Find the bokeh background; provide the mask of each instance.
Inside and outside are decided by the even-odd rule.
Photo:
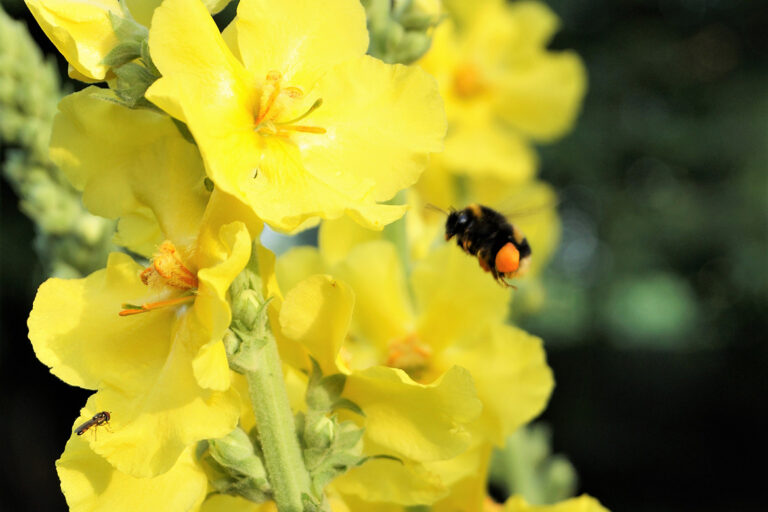
[[[768,347],[768,3],[743,0],[549,0],[549,4],[562,19],[562,28],[551,46],[577,50],[589,69],[589,89],[576,130],[558,143],[542,148],[541,176],[558,190],[564,229],[561,246],[545,277],[546,299],[540,312],[518,319],[525,328],[543,337],[558,386],[542,419],[551,426],[554,451],[567,455],[579,473],[579,490],[594,495],[613,511],[764,511],[765,507],[766,406]],[[69,436],[72,420],[89,394],[58,381],[35,358],[26,336],[26,318],[44,273],[33,249],[34,225],[18,211],[17,198],[6,181],[0,179],[0,440],[0,510],[66,511],[53,464]],[[2,0],[3,9],[26,23],[45,54],[55,61],[65,82],[65,64],[20,2]]]

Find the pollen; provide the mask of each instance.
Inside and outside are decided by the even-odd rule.
[[[428,368],[430,360],[432,356],[432,348],[419,341],[415,333],[411,333],[402,338],[390,342],[388,356],[386,362],[387,367],[399,368],[407,372],[411,377],[415,378]]]
[[[144,284],[151,287],[166,286],[181,290],[189,290],[198,288],[198,281],[195,273],[190,270],[182,261],[175,246],[169,241],[165,241],[160,246],[158,251],[154,256],[152,262],[141,274],[141,279]]]
[[[517,271],[520,265],[520,254],[518,250],[512,242],[509,242],[501,248],[496,255],[495,260],[495,266],[497,271],[503,273],[512,273]]]
[[[141,281],[151,289],[157,291],[170,291],[176,296],[162,300],[139,305],[131,304],[123,304],[119,316],[128,316],[166,307],[178,305],[194,301],[195,296],[198,286],[198,280],[196,274],[185,265],[176,248],[171,241],[166,241],[161,244],[150,265],[143,270],[140,275]],[[185,292],[181,295],[177,295],[179,291]]]
[[[317,126],[295,124],[306,118],[322,105],[322,99],[318,98],[309,108],[293,118],[283,119],[285,112],[296,111],[296,106],[303,100],[305,95],[301,88],[293,86],[284,86],[282,74],[278,71],[274,70],[267,73],[259,101],[258,110],[254,119],[255,131],[263,136],[276,136],[288,138],[292,132],[316,134],[325,134],[327,129]]]

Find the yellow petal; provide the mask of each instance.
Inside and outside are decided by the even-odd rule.
[[[329,265],[334,265],[346,258],[348,254],[354,247],[363,243],[381,238],[381,232],[378,232],[366,229],[359,224],[346,217],[342,217],[337,219],[324,221],[321,225],[318,234],[318,248],[325,262]]]
[[[542,140],[549,140],[558,137],[571,128],[580,107],[586,88],[587,75],[582,60],[573,52],[561,52],[559,53],[543,53],[527,65],[518,67],[504,78],[503,91],[498,106],[500,115],[515,127],[532,137]]]
[[[29,336],[38,359],[51,368],[51,372],[69,384],[92,389],[108,384],[127,390],[140,388],[165,359],[170,348],[169,334],[175,314],[172,309],[159,310],[129,319],[118,316],[122,303],[141,303],[148,293],[138,276],[142,269],[126,254],[112,253],[105,269],[98,271],[83,279],[67,280],[53,278],[46,281],[39,289],[28,321]]]
[[[354,303],[353,293],[347,285],[326,275],[315,275],[301,282],[286,294],[280,313],[280,322],[282,333],[286,336],[303,344],[309,352],[318,361],[325,375],[339,372],[336,363],[336,358],[348,331]]]
[[[185,448],[203,439],[222,437],[234,429],[238,421],[240,410],[240,396],[234,388],[224,392],[203,389],[198,383],[193,372],[193,361],[198,352],[200,340],[193,340],[195,334],[182,323],[191,316],[186,314],[179,327],[167,358],[153,368],[153,373],[142,382],[143,388],[127,391],[107,386],[91,396],[86,407],[87,411],[107,411],[111,413],[110,428],[112,432],[101,432],[90,440],[92,449],[121,472],[142,477],[150,477],[162,474],[171,469]]]
[[[553,505],[530,505],[520,496],[514,496],[508,499],[503,509],[504,512],[608,512],[608,509],[602,506],[598,500],[587,495],[582,496],[563,501]]]
[[[443,159],[438,156],[431,161],[427,169],[415,186],[409,191],[408,200],[410,212],[406,219],[406,229],[411,250],[411,255],[414,260],[420,260],[426,257],[433,246],[436,238],[442,238],[444,233],[447,216],[446,212],[452,207],[457,208],[463,206],[458,202],[455,176],[442,167]],[[435,211],[429,204],[444,211]]]
[[[179,88],[171,77],[161,77],[152,83],[151,87],[145,92],[145,97],[171,116],[187,124],[187,122],[182,103],[180,101],[177,92]]]
[[[481,409],[470,374],[462,368],[454,367],[450,369],[432,384],[424,385],[416,383],[401,370],[379,366],[348,375],[344,396],[359,405],[366,412],[364,439],[384,448],[390,454],[420,461],[431,461],[449,458],[460,453],[468,447],[470,439],[465,426],[477,417]]]
[[[508,308],[509,292],[497,284],[491,275],[481,269],[476,258],[465,253],[451,242],[435,250],[424,260],[414,267],[411,277],[412,286],[417,303],[417,309],[421,312],[418,328],[419,338],[438,351],[457,341],[474,334],[479,327],[489,322],[503,322]]]
[[[170,118],[147,109],[130,109],[108,100],[111,96],[102,89],[90,87],[64,98],[59,105],[59,113],[55,116],[51,144],[51,156],[75,186],[84,191],[83,201],[90,211],[98,215],[113,218],[122,217],[147,208],[153,212],[163,236],[178,245],[189,245],[197,234],[209,193],[203,187],[204,169],[202,160],[195,146],[183,138]],[[128,233],[122,232],[119,238],[130,246],[138,245],[131,240]],[[110,130],[104,130],[105,122],[109,124]]]
[[[449,495],[433,505],[432,510],[436,512],[473,511],[480,511],[487,492],[487,470],[491,451],[489,445],[475,447],[461,456],[445,462],[432,463],[427,466],[432,470],[438,472],[449,487]]]
[[[366,28],[365,11],[359,3],[345,0],[325,0],[321,6],[309,0],[284,0],[277,2],[266,0],[241,0],[235,21],[239,50],[246,68],[260,79],[272,70],[280,71],[285,79],[309,91],[321,76],[336,65],[364,54],[368,46],[368,34]]]
[[[371,242],[355,247],[344,262],[335,269],[334,275],[348,284],[355,293],[355,308],[351,329],[355,336],[363,339],[380,350],[386,350],[389,341],[404,336],[414,328],[414,317],[410,304],[404,273],[393,244],[382,240]]]
[[[530,335],[517,327],[497,324],[479,332],[477,336],[462,346],[442,354],[445,365],[462,365],[473,375],[478,394],[484,406],[482,420],[487,438],[500,445],[516,429],[534,418],[543,411],[554,387],[552,372],[547,363],[541,339]]]
[[[442,141],[446,127],[444,109],[435,80],[419,68],[386,64],[369,56],[363,56],[338,66],[324,76],[318,84],[316,90],[323,103],[308,119],[314,125],[324,127],[328,132],[324,135],[305,134],[299,139],[304,164],[309,172],[334,188],[355,197],[369,194],[377,201],[388,200],[398,191],[415,183],[427,162],[428,153],[442,151]]]
[[[207,497],[199,512],[277,512],[276,506],[273,502],[269,502],[262,504],[255,503],[238,496],[219,494],[212,494]]]
[[[450,459],[425,463],[425,467],[439,476],[442,482],[447,486],[453,488],[458,483],[467,479],[471,479],[478,480],[485,495],[484,489],[487,483],[487,473],[492,447],[489,443],[483,442]],[[451,495],[454,495],[454,489],[451,489]],[[473,507],[463,507],[471,509]],[[456,508],[461,509],[458,505]]]
[[[445,151],[436,159],[435,166],[456,173],[466,174],[472,177],[492,177],[510,183],[522,183],[531,178],[535,173],[538,163],[538,159],[532,147],[520,134],[500,126],[493,120],[488,120],[484,123],[458,124],[446,139]]]
[[[277,259],[276,272],[278,281],[282,290],[289,292],[300,282],[313,275],[327,273],[328,269],[324,260],[316,248],[305,246],[301,246],[292,248]]]
[[[345,496],[344,500],[352,511],[393,512],[401,511],[403,506],[413,506],[433,503],[447,493],[446,489],[437,475],[431,473],[425,469],[423,465],[406,460],[401,462],[387,459],[372,459],[342,475],[333,481],[333,487]],[[401,505],[393,508],[392,504]]]
[[[231,187],[233,179],[237,179],[235,190],[244,195],[246,201],[264,221],[277,230],[289,232],[301,226],[303,222],[312,217],[331,219],[346,215],[372,229],[380,229],[404,213],[402,206],[377,204],[363,197],[358,198],[341,192],[313,175],[302,165],[300,149],[294,144],[276,137],[268,137],[260,142],[263,150],[260,156],[259,171],[256,177],[241,173],[240,179],[233,175],[231,165],[221,166],[221,174],[212,174],[212,178],[216,183],[227,182]],[[280,200],[275,200],[275,191],[281,191]]]
[[[109,18],[109,12],[122,17],[122,12],[118,0],[24,0],[43,30],[57,48],[78,73],[92,80],[103,80],[110,68],[101,62],[118,43]]]
[[[156,89],[154,85],[147,91],[146,97],[152,101],[157,99],[159,106],[169,109],[170,114],[179,115],[181,110],[205,157],[208,152],[237,150],[243,140],[250,141],[247,145],[252,145],[254,134],[252,128],[253,120],[250,114],[256,104],[249,78],[242,66],[230,52],[205,7],[199,0],[166,0],[155,12],[149,37],[150,48],[153,60],[164,77]],[[174,96],[176,100],[169,100],[169,96]]]
[[[215,191],[206,211],[204,227],[198,240],[195,258],[199,271],[197,275],[199,284],[193,308],[198,325],[194,328],[206,333],[208,337],[194,361],[194,372],[199,384],[203,387],[211,389],[226,390],[230,384],[230,371],[222,339],[231,322],[231,312],[227,296],[230,285],[247,264],[251,254],[251,234],[243,222],[238,221],[220,225],[238,210],[228,208],[235,200],[229,196],[222,198],[220,192]]]
[[[113,237],[113,242],[149,259],[157,249],[158,245],[164,240],[164,236],[160,229],[156,218],[152,210],[145,206],[141,206],[129,213],[124,214],[118,219],[117,230]]]
[[[150,27],[153,13],[156,8],[161,5],[162,0],[124,0],[133,18],[138,22],[147,27]],[[221,11],[228,4],[230,0],[202,0],[210,14],[215,14]]]
[[[507,8],[512,18],[516,21],[517,31],[517,47],[525,45],[535,49],[546,48],[550,40],[559,27],[559,20],[553,11],[546,4],[536,1],[520,1],[507,4]]]
[[[166,512],[185,512],[197,509],[205,497],[207,489],[207,477],[195,461],[193,447],[186,449],[171,469],[164,474],[151,479],[138,478],[119,472],[100,456],[93,452],[84,438],[73,435],[67,443],[65,450],[60,459],[56,461],[56,467],[70,512],[108,511],[113,512],[133,512],[141,510],[157,510],[159,506]],[[105,431],[98,435],[110,435]]]

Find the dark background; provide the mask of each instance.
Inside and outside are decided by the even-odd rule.
[[[591,81],[581,117],[572,135],[542,150],[542,177],[553,184],[562,198],[563,243],[546,276],[547,302],[542,311],[521,320],[525,327],[544,338],[558,385],[543,419],[552,426],[555,452],[567,454],[580,474],[580,491],[596,496],[613,511],[766,511],[766,369],[768,365],[768,102],[768,2],[738,0],[672,0],[666,1],[550,0],[564,24],[552,47],[575,49],[585,60]],[[59,382],[35,357],[26,336],[25,321],[42,274],[32,247],[34,227],[17,209],[17,199],[6,182],[0,180],[0,302],[2,337],[0,341],[0,455],[0,510],[66,510],[53,463],[62,451],[74,418],[90,393]],[[65,65],[22,5],[3,2],[13,17],[25,19],[40,46],[65,69]]]

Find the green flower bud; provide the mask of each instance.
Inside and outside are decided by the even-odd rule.
[[[209,477],[211,484],[218,492],[223,494],[238,495],[257,503],[262,503],[272,498],[272,493],[259,447],[254,445],[250,438],[243,430],[238,428],[223,438],[209,440],[201,444],[198,455]]]

